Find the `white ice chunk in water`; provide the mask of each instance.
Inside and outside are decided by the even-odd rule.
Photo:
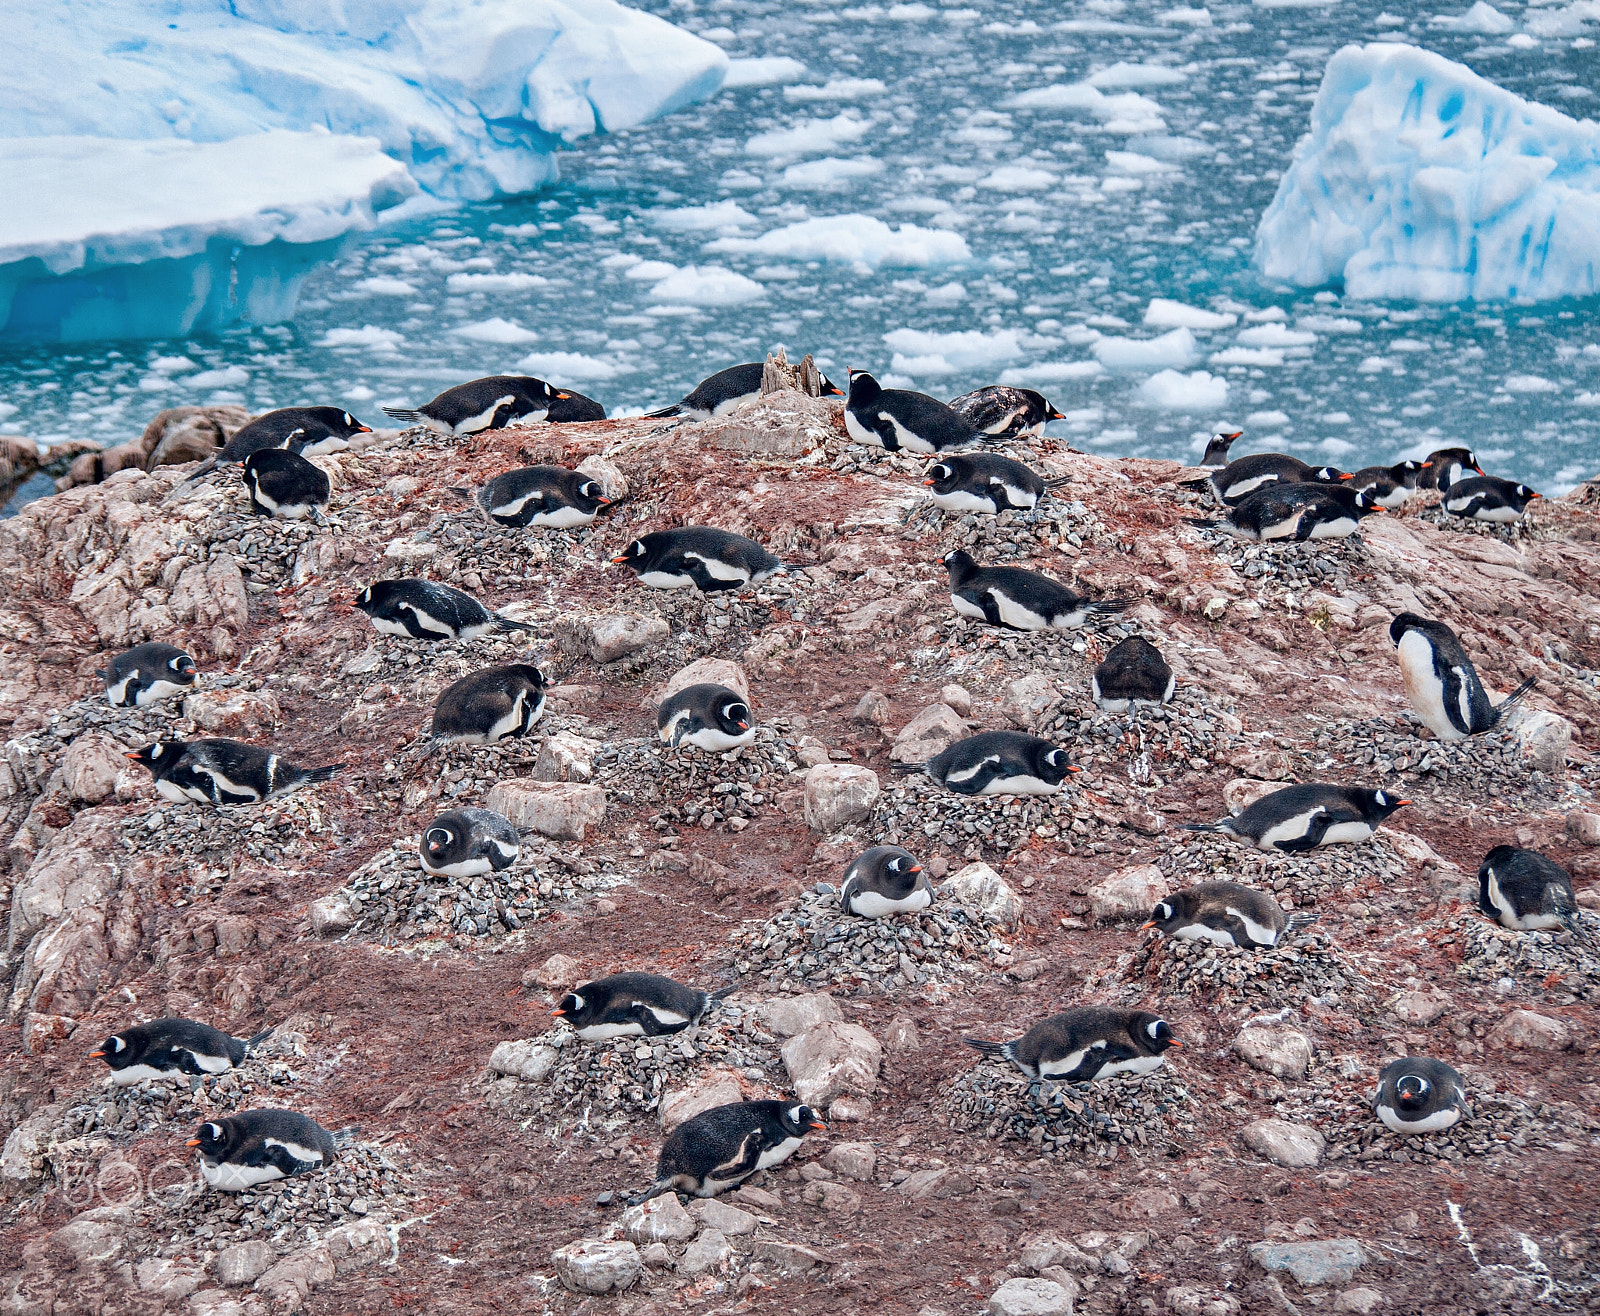
[[[1316,342],[1317,336],[1314,332],[1290,329],[1282,322],[1273,321],[1241,330],[1237,337],[1238,343],[1247,347],[1302,348]]]
[[[1210,311],[1165,298],[1152,298],[1143,318],[1143,324],[1148,327],[1163,328],[1187,327],[1191,329],[1210,330],[1229,328],[1237,324],[1237,316],[1232,313]]]
[[[1001,374],[999,383],[1009,386],[1030,386],[1037,383],[1053,383],[1096,378],[1107,373],[1104,367],[1097,361],[1068,361],[1039,363],[1021,368],[1008,369]],[[1100,419],[1097,409],[1094,419]],[[1068,418],[1072,419],[1072,413],[1068,413]]]
[[[391,276],[374,276],[358,281],[352,285],[352,290],[365,295],[398,296],[415,296],[418,290],[415,285],[405,280]]]
[[[1101,120],[1106,132],[1137,134],[1163,133],[1166,127],[1160,104],[1134,91],[1108,95],[1085,82],[1067,84],[1055,84],[1018,93],[1004,103],[1007,108],[1030,110],[1082,110]]]
[[[829,156],[821,159],[787,166],[782,176],[781,184],[786,187],[804,190],[824,190],[844,187],[855,180],[881,173],[884,168],[882,161],[869,157],[847,159]]]
[[[1120,61],[1093,74],[1087,81],[1090,86],[1100,89],[1115,88],[1135,88],[1181,84],[1187,81],[1187,75],[1180,71],[1166,66],[1147,64],[1134,64]]]
[[[245,369],[237,365],[231,365],[187,376],[182,382],[187,387],[197,389],[212,389],[237,388],[248,383],[250,376]]]
[[[883,340],[895,353],[892,369],[909,374],[948,374],[963,370],[977,370],[1016,360],[1024,354],[1023,336],[1017,330],[1005,329],[991,333],[975,330],[942,333],[900,328],[884,334]]]
[[[1545,377],[1533,374],[1517,374],[1506,377],[1503,387],[1506,392],[1525,394],[1556,392],[1561,391],[1561,385]]]
[[[625,277],[632,280],[658,282],[676,271],[678,267],[669,262],[654,260],[640,260],[634,259],[626,270]]]
[[[825,85],[794,85],[785,87],[784,94],[786,99],[799,102],[811,102],[856,100],[883,94],[887,88],[881,80],[874,78],[842,78],[830,79]]]
[[[1025,165],[1011,164],[997,167],[981,180],[979,185],[987,190],[1005,193],[1027,192],[1044,190],[1054,185],[1058,176],[1052,171]]]
[[[806,75],[806,65],[799,60],[787,57],[769,57],[765,58],[743,58],[730,60],[722,86],[726,88],[742,88],[789,83]]]
[[[969,261],[971,253],[964,239],[957,233],[904,224],[894,229],[882,221],[863,214],[855,213],[810,219],[772,230],[756,238],[726,237],[706,244],[709,252],[754,255],[762,257],[838,261],[872,268],[885,267],[918,268]]]
[[[708,307],[740,305],[759,300],[765,295],[765,289],[761,283],[721,266],[710,265],[702,267],[690,266],[674,271],[651,288],[650,295],[658,301]]]
[[[517,362],[517,368],[556,383],[568,381],[602,381],[611,379],[624,372],[613,362],[579,353],[559,352],[530,353]]]
[[[1100,337],[1091,348],[1099,363],[1111,369],[1137,370],[1142,369],[1158,370],[1167,367],[1180,368],[1193,364],[1199,355],[1193,332],[1187,327],[1179,327],[1157,337],[1143,340],[1114,336]]]
[[[1312,112],[1311,125],[1257,230],[1254,263],[1266,277],[1312,287],[1343,279],[1347,296],[1361,300],[1551,299],[1600,293],[1600,126],[1522,99],[1455,62],[1412,46],[1378,43],[1341,49],[1328,63]]]
[[[1458,15],[1436,15],[1429,19],[1429,26],[1461,32],[1489,35],[1504,35],[1511,32],[1515,26],[1514,21],[1483,0],[1478,0],[1465,13]]]
[[[456,327],[450,331],[454,335],[478,342],[494,344],[521,345],[537,341],[538,335],[516,323],[500,317],[493,317],[486,320]]]
[[[404,337],[400,332],[368,324],[360,328],[335,328],[327,330],[318,342],[318,346],[333,348],[364,348],[372,351],[388,353],[395,352],[404,341]]]
[[[700,206],[648,212],[647,217],[654,226],[671,232],[716,231],[733,231],[756,223],[756,218],[731,199]]]
[[[529,273],[512,272],[508,273],[457,273],[449,275],[446,288],[452,293],[494,293],[521,292],[548,285],[549,281],[546,277]]]
[[[1165,369],[1147,379],[1140,388],[1140,395],[1146,402],[1162,408],[1196,414],[1218,410],[1226,404],[1229,386],[1225,379],[1202,370],[1187,374],[1171,369]]]
[[[767,157],[796,156],[824,152],[839,145],[856,141],[866,134],[870,126],[869,122],[853,114],[843,111],[830,119],[814,119],[802,121],[789,128],[775,129],[753,135],[747,140],[745,148],[748,154]]]

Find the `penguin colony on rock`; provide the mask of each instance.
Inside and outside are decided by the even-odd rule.
[[[1521,517],[1537,492],[1484,474],[1468,448],[1348,474],[1276,453],[1228,459],[1240,431],[1218,430],[1200,462],[1225,517],[1194,523],[1258,540],[1346,537],[1371,513],[1400,509],[1419,489],[1439,490],[1449,514],[1501,524]],[[1038,436],[1060,414],[1039,392],[997,384],[944,403],[850,370],[847,395],[822,378],[824,396],[845,396],[844,425],[854,441],[936,457],[924,480],[935,506],[954,514],[1029,511],[1069,477],[1043,477],[1014,458],[957,447]],[[966,1038],[973,1049],[1013,1065],[1037,1084],[1085,1083],[1154,1072],[1181,1043],[1169,1022],[1148,1011],[1085,1005],[1055,1013],[1010,1042]],[[710,1197],[786,1160],[822,1122],[804,1103],[748,1100],[703,1111],[667,1136],[647,1198],[669,1190]],[[332,482],[310,457],[339,451],[370,428],[336,407],[275,410],[251,422],[189,479],[240,462],[253,511],[281,519],[324,519]],[[224,739],[158,741],[126,756],[145,765],[164,799],[223,807],[259,803],[334,777],[343,764],[302,768],[268,748]],[[1362,844],[1407,799],[1363,786],[1306,783],[1275,790],[1233,816],[1188,828],[1228,834],[1261,849],[1297,854],[1330,844]],[[191,1142],[207,1185],[232,1192],[329,1165],[343,1139],[297,1111],[257,1110],[204,1122]],[[1390,626],[1406,691],[1417,716],[1442,740],[1489,731],[1533,681],[1494,705],[1454,632],[1442,622],[1403,612]],[[1123,609],[1128,599],[1089,600],[1048,576],[1016,566],[985,567],[961,549],[941,556],[955,612],[998,628],[1075,632]],[[647,587],[719,593],[751,588],[791,568],[752,539],[715,527],[687,526],[644,533],[613,559]],[[574,988],[552,1010],[584,1041],[673,1035],[696,1027],[737,982],[709,993],[652,973],[622,972]],[[893,765],[968,796],[1054,795],[1077,769],[1064,747],[1017,730],[986,730],[959,740],[925,763]],[[1316,919],[1314,911],[1286,911],[1270,893],[1230,881],[1204,881],[1158,901],[1141,931],[1251,950],[1283,945]],[[391,417],[454,437],[510,426],[603,420],[599,403],[532,377],[492,376],[453,387],[416,409],[384,408]],[[96,1051],[116,1085],[183,1077],[195,1086],[242,1063],[272,1030],[242,1040],[190,1019],[162,1018],[115,1032]],[[508,664],[468,674],[437,696],[430,743],[487,744],[528,734],[545,710],[547,679],[536,665]],[[375,580],[354,601],[380,635],[443,643],[532,628],[447,585],[423,579]],[[549,465],[513,469],[455,493],[505,529],[579,529],[613,506],[597,479]],[[1478,874],[1481,913],[1510,930],[1567,929],[1586,938],[1568,875],[1541,853],[1497,845]],[[1472,1115],[1460,1076],[1441,1060],[1408,1056],[1384,1067],[1371,1103],[1378,1120],[1401,1134],[1434,1133]],[[429,876],[465,878],[506,870],[521,854],[521,834],[504,816],[478,806],[441,812],[422,833],[418,859]],[[722,684],[693,684],[660,701],[656,726],[665,744],[723,754],[755,742],[757,722],[746,697]],[[871,846],[846,868],[837,898],[842,915],[887,920],[929,908],[937,894],[914,854],[895,845]],[[1115,645],[1092,673],[1091,695],[1107,713],[1160,705],[1174,697],[1175,677],[1156,644],[1136,634]],[[199,672],[191,654],[153,641],[114,657],[99,673],[112,706],[148,707],[194,690]],[[724,369],[654,416],[692,422],[726,415],[760,395],[764,366],[757,362]]]

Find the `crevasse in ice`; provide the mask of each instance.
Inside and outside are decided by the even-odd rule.
[[[1348,297],[1439,302],[1520,298],[1543,300],[1600,293],[1600,126],[1523,99],[1456,62],[1406,44],[1347,45],[1328,62],[1313,109],[1311,124],[1256,231],[1255,264],[1266,277],[1309,287],[1342,280]]]

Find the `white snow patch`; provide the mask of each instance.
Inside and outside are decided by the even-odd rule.
[[[1188,327],[1180,327],[1158,337],[1143,340],[1112,336],[1102,337],[1094,343],[1092,350],[1099,363],[1111,369],[1160,369],[1166,367],[1180,368],[1192,364],[1199,356],[1193,332]]]
[[[612,362],[580,353],[564,352],[530,353],[517,362],[517,368],[554,382],[563,380],[580,381],[602,381],[611,379],[624,372]]]
[[[745,149],[748,154],[766,157],[796,156],[824,152],[839,145],[859,140],[870,128],[869,122],[853,114],[842,111],[831,119],[815,119],[803,121],[791,127],[758,133],[747,140]]]
[[[450,331],[454,335],[478,342],[509,345],[519,345],[537,341],[538,335],[514,322],[500,317],[493,317],[482,321],[456,327]]]
[[[763,86],[787,83],[805,76],[807,70],[806,65],[799,60],[787,57],[768,57],[764,58],[743,58],[730,60],[722,85],[725,89]]]
[[[1186,327],[1191,329],[1210,330],[1229,328],[1237,324],[1237,316],[1232,313],[1221,313],[1207,310],[1164,298],[1152,298],[1141,322],[1147,327],[1163,328]]]
[[[791,165],[786,168],[780,181],[783,186],[805,190],[824,190],[844,186],[857,179],[882,173],[884,166],[881,161],[870,157],[847,159],[830,156],[817,160]]]
[[[707,251],[807,260],[825,260],[856,263],[866,267],[925,267],[968,261],[971,255],[965,240],[957,233],[904,224],[895,229],[880,220],[863,214],[853,213],[810,219],[775,229],[753,239],[728,237],[707,244]]]
[[[1141,396],[1147,403],[1167,409],[1196,413],[1215,410],[1225,405],[1228,397],[1228,384],[1226,380],[1202,370],[1187,374],[1171,369],[1165,369],[1147,379],[1141,387]]]
[[[765,288],[759,282],[721,266],[712,265],[703,267],[689,266],[675,271],[650,288],[650,295],[658,301],[711,307],[740,305],[759,300],[765,295]]]

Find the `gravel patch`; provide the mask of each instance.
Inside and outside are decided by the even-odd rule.
[[[1420,724],[1406,718],[1375,717],[1361,720],[1341,719],[1328,725],[1316,735],[1316,771],[1322,774],[1335,767],[1352,770],[1375,785],[1387,784],[1409,791],[1414,787],[1456,799],[1506,798],[1507,803],[1549,797],[1558,789],[1545,772],[1529,769],[1511,734],[1498,729],[1457,742],[1419,737]]]
[[[1506,929],[1474,913],[1465,913],[1454,923],[1454,935],[1439,939],[1439,946],[1459,944],[1464,955],[1456,969],[1458,978],[1491,984],[1512,980],[1519,989],[1532,992],[1557,1005],[1568,1005],[1580,1000],[1600,1000],[1600,917],[1582,910],[1578,916],[1593,939],[1586,944],[1568,931],[1519,932]]]
[[[1275,893],[1295,907],[1313,909],[1317,900],[1337,892],[1347,894],[1366,889],[1390,890],[1407,876],[1408,866],[1382,835],[1357,845],[1332,845],[1302,854],[1287,854],[1274,850],[1262,851],[1249,844],[1219,834],[1193,833],[1190,841],[1176,845],[1154,861],[1176,888],[1208,880],[1228,880]]]
[[[1152,934],[1134,953],[1121,974],[1124,981],[1138,984],[1141,995],[1154,987],[1160,994],[1198,997],[1217,1008],[1298,1005],[1309,998],[1362,1016],[1374,1009],[1373,985],[1334,945],[1329,935],[1312,930],[1303,933],[1290,945],[1251,950],[1189,940],[1168,940]]]

